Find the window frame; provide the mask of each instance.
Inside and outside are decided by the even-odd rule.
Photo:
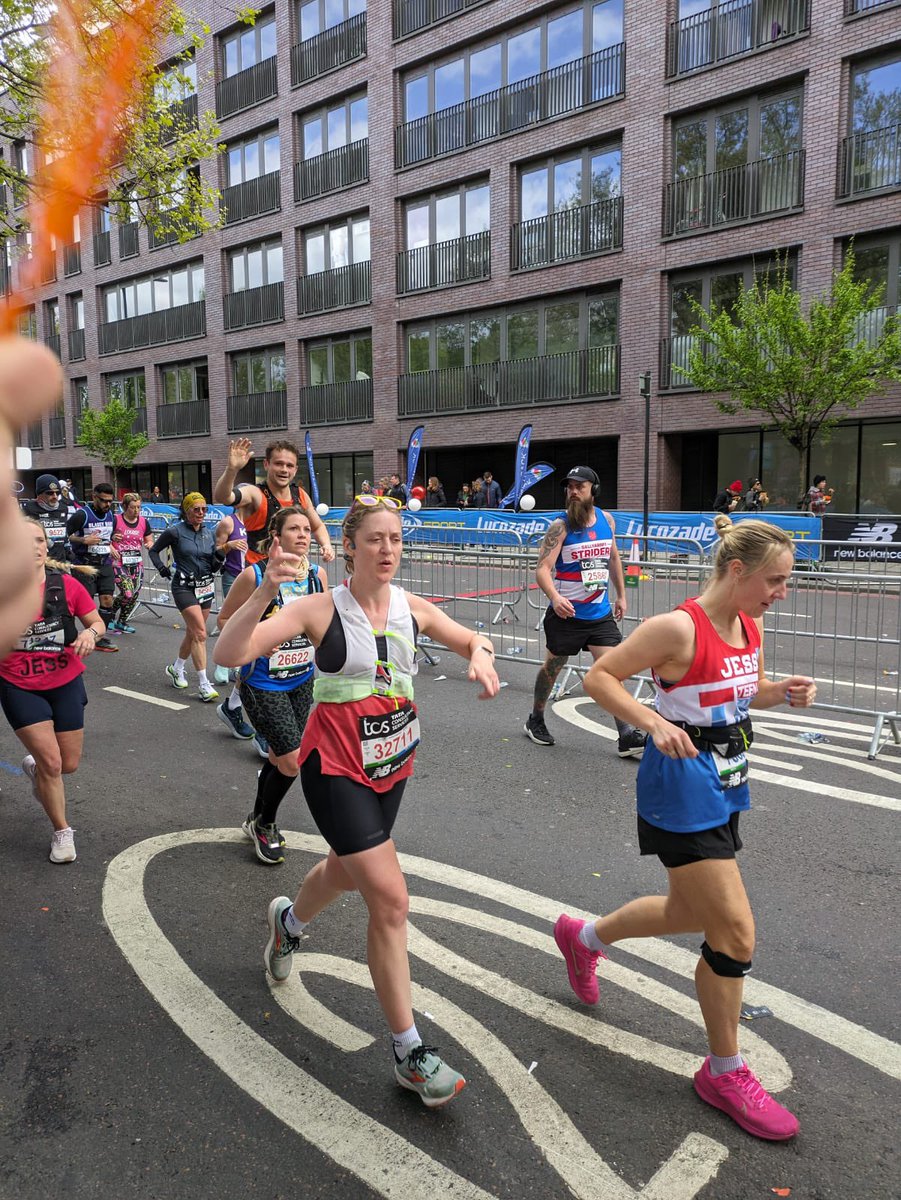
[[[272,54],[261,58],[262,31],[276,25],[276,15],[273,8],[266,13],[251,26],[243,25],[220,37],[222,79],[230,78],[277,55],[277,30],[276,33],[276,48]],[[254,38],[254,62],[243,64],[242,40],[248,33],[252,33]],[[233,44],[237,47],[237,65],[234,71],[228,71],[228,47]]]
[[[105,405],[113,398],[112,391],[114,385],[121,385],[121,394],[118,398],[129,408],[136,410],[146,409],[147,403],[147,394],[146,373],[144,368],[137,368],[133,370],[105,374],[101,375]],[[134,384],[134,395],[130,401],[127,394],[129,383]],[[138,393],[140,393],[140,404],[138,401]]]
[[[363,330],[357,330],[310,339],[304,345],[303,359],[308,386],[333,386],[337,383],[355,382],[359,373],[356,364],[358,343],[369,342],[369,351],[370,373],[366,376],[371,382],[372,376],[372,329],[368,328]],[[336,381],[334,367],[334,346],[346,343],[350,344],[350,379],[345,381]],[[319,384],[312,383],[311,352],[323,348],[327,350],[328,379]]]
[[[246,134],[226,144],[224,155],[225,177],[225,187],[233,187],[253,181],[273,172],[261,170],[254,176],[246,177],[246,149],[251,146],[256,146],[258,167],[265,167],[265,144],[274,136],[278,142],[278,166],[273,170],[281,171],[281,140],[278,122],[250,134]],[[231,155],[236,151],[240,151],[241,159],[241,179],[231,182]]]
[[[761,160],[760,147],[760,118],[762,110],[768,105],[783,100],[797,99],[799,106],[797,144],[792,152],[797,153],[803,149],[804,135],[804,109],[805,89],[803,81],[795,87],[759,92],[743,97],[728,99],[716,104],[681,115],[672,121],[670,135],[671,168],[669,175],[669,182],[678,182],[691,178],[699,178],[717,172],[716,159],[716,121],[718,117],[745,109],[748,114],[748,131],[745,164]],[[676,142],[679,130],[704,119],[707,123],[705,138],[705,168],[700,175],[679,175]]]
[[[863,70],[871,70],[885,65],[897,64],[899,68],[899,77],[901,77],[901,49],[897,45],[894,49],[860,58],[850,64],[848,84],[848,103],[846,115],[848,135],[865,134],[874,131],[866,127],[856,128],[854,123],[855,79],[858,73]]]
[[[340,21],[336,21],[331,24],[326,23],[328,12],[329,0],[298,0],[293,6],[297,40],[299,45],[320,35],[328,30],[333,29],[356,16],[367,12],[367,0],[338,0],[342,7],[344,14]],[[314,5],[319,9],[319,27],[317,32],[304,37],[302,15],[303,10]]]
[[[230,366],[233,395],[256,395],[276,391],[287,391],[287,358],[284,343],[270,346],[239,351],[230,354]],[[264,360],[264,368],[266,379],[266,386],[260,391],[251,390],[241,391],[238,386],[237,372],[240,365],[246,363],[248,384],[252,383],[252,360],[262,356]],[[281,386],[273,386],[272,373],[272,360],[277,357],[281,358],[283,377]]]
[[[593,144],[578,149],[578,154],[563,149],[545,156],[517,164],[516,189],[516,202],[518,217],[521,223],[528,220],[547,218],[557,211],[567,211],[555,207],[553,191],[556,167],[564,163],[574,161],[578,158],[581,162],[582,186],[582,197],[579,208],[591,203],[591,179],[590,162],[593,157],[614,152],[619,153],[619,191],[617,196],[609,199],[621,198],[622,194],[622,146],[621,139],[611,143]],[[547,172],[547,212],[536,217],[526,218],[523,214],[523,175],[542,169]],[[586,164],[590,168],[586,174]]]
[[[67,296],[67,308],[69,325],[72,330],[84,330],[85,326],[85,305],[83,292],[76,292]]]
[[[122,316],[121,293],[127,289],[133,290],[136,311],[138,307],[137,300],[137,290],[140,285],[150,284],[150,293],[153,303],[148,313],[164,311],[168,308],[179,308],[205,299],[205,276],[204,259],[192,259],[185,263],[171,265],[150,273],[131,277],[106,285],[100,289],[100,302],[102,315],[108,318],[100,323],[107,324],[148,314],[136,312]],[[173,277],[183,271],[187,273],[188,300],[181,304],[173,304]],[[164,277],[168,280],[169,302],[166,306],[156,308],[156,291],[155,284]],[[109,297],[116,295],[116,306],[118,315],[114,318],[109,318]],[[198,289],[203,295],[194,296],[195,278],[198,269],[204,275]]]
[[[345,217],[331,218],[299,231],[300,239],[300,255],[305,276],[323,274],[330,270],[342,269],[325,265],[320,271],[309,271],[309,261],[308,244],[311,239],[320,236],[325,239],[323,258],[323,262],[330,262],[331,258],[328,243],[331,233],[343,228],[346,232],[348,255],[348,261],[343,265],[347,267],[364,262],[371,262],[371,214],[367,209],[356,212]],[[369,240],[370,254],[365,258],[357,258],[355,250],[354,225],[360,223],[364,219],[369,227]]]
[[[352,139],[351,105],[360,100],[366,100],[366,141],[369,136],[368,107],[368,90],[365,86],[361,89],[357,89],[343,97],[298,113],[298,134],[300,146],[300,161],[307,162],[326,154],[333,150],[344,148],[364,139]],[[343,107],[345,115],[345,141],[334,147],[328,145],[329,114],[340,110]],[[305,129],[314,119],[320,122],[320,149],[316,154],[306,155]]]
[[[201,358],[162,364],[159,365],[159,405],[173,405],[205,400],[209,403],[209,376],[208,359]],[[166,399],[166,388],[165,379],[168,372],[175,372],[177,399],[170,401]],[[186,399],[181,396],[181,373],[187,369],[191,370],[191,396]],[[206,396],[197,395],[197,381],[199,368],[206,372]]]
[[[228,286],[228,294],[236,294],[253,289],[249,283],[245,287],[235,288],[233,265],[239,258],[243,258],[245,279],[249,280],[250,276],[247,266],[248,254],[258,250],[262,253],[262,283],[252,287],[265,286],[274,283],[284,283],[284,255],[281,235],[248,243],[226,250],[226,275]],[[281,253],[281,277],[277,279],[269,279],[269,252],[277,248]]]
[[[701,304],[709,315],[710,309],[713,281],[718,276],[743,274],[742,288],[746,290],[755,280],[779,265],[778,255],[775,249],[766,256],[744,256],[738,259],[721,261],[713,265],[707,264],[700,267],[681,268],[668,274],[668,332],[666,336],[672,338],[689,336],[687,332],[679,334],[673,332],[673,301],[676,288],[697,280],[701,281]],[[796,254],[789,254],[787,264],[791,267],[794,287],[798,284],[799,261]]]
[[[488,230],[474,230],[475,233],[490,232],[491,216],[491,193],[490,176],[480,177],[475,180],[466,180],[454,185],[434,189],[430,192],[404,198],[403,203],[403,242],[405,251],[424,248],[411,246],[409,235],[409,214],[412,208],[428,207],[429,240],[425,245],[431,247],[452,239],[443,239],[439,241],[437,237],[437,208],[439,201],[445,200],[457,195],[459,200],[459,233],[455,236],[462,239],[470,235],[466,223],[466,197],[469,192],[486,189],[488,193]]]
[[[886,277],[883,281],[884,291],[882,306],[888,308],[901,306],[901,226],[888,229],[870,232],[866,236],[854,239],[854,249],[855,255],[867,250],[887,245],[888,251]],[[850,245],[845,241],[842,246],[842,262],[844,262]]]

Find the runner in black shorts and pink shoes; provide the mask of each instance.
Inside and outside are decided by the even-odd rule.
[[[699,932],[704,938],[695,974],[696,989],[706,1027],[710,1052],[693,1079],[698,1096],[734,1119],[746,1131],[765,1140],[787,1140],[798,1132],[798,1120],[766,1092],[739,1052],[738,1033],[744,976],[751,970],[755,936],[753,917],[737,863],[739,814],[750,808],[746,751],[751,742],[749,708],[768,708],[784,702],[798,708],[811,705],[817,692],[813,680],[796,675],[776,682],[763,675],[763,615],[786,594],[795,554],[789,533],[753,518],[734,525],[721,514],[714,520],[721,539],[710,584],[699,598],[686,601],[673,612],[648,619],[621,645],[593,665],[584,680],[585,691],[604,709],[647,730],[649,737],[637,779],[639,852],[657,855],[668,872],[668,895],[642,897],[591,923],[561,914],[553,930],[576,995],[590,1005],[598,1002],[597,964],[612,943],[631,938]],[[641,705],[622,688],[622,680],[650,670],[656,690],[656,710]]]
[[[491,641],[464,628],[432,604],[392,584],[403,552],[400,506],[392,497],[357,496],[343,523],[343,547],[350,578],[334,591],[297,600],[261,623],[281,584],[295,579],[301,560],[283,552],[276,537],[272,539],[266,573],[260,587],[228,621],[219,638],[215,657],[226,666],[247,662],[304,633],[316,648],[315,707],[305,729],[300,752],[302,787],[315,822],[332,849],[307,875],[293,904],[286,896],[272,900],[268,913],[270,936],[265,953],[266,970],[277,984],[290,976],[292,954],[300,948],[300,934],[320,911],[347,891],[360,891],[369,911],[368,962],[375,990],[392,1032],[397,1082],[418,1094],[429,1108],[447,1103],[462,1089],[466,1081],[421,1040],[413,1017],[406,931],[408,896],[391,833],[419,741],[419,722],[413,698],[417,636],[426,633],[469,661],[469,678],[482,686],[481,698],[493,697],[499,689]]]

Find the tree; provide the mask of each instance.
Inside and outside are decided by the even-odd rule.
[[[115,482],[119,470],[132,467],[141,451],[150,443],[146,434],[133,432],[135,410],[113,397],[103,409],[85,409],[81,415],[78,442],[88,456],[98,459],[108,468]]]
[[[144,65],[138,109],[116,114],[115,129],[119,144],[118,166],[105,196],[98,196],[95,203],[108,205],[122,222],[141,217],[159,238],[170,236],[182,241],[219,225],[218,190],[201,179],[199,161],[221,151],[216,115],[206,110],[195,115],[183,101],[196,90],[194,56],[210,29],[195,24],[173,0],[160,0],[154,19],[153,42],[158,47],[168,37],[188,47],[163,65],[148,60]],[[0,158],[0,185],[10,188],[16,204],[0,212],[0,238],[17,236],[27,228],[21,206],[34,197],[37,189],[50,186],[45,172],[40,183],[35,180],[36,163],[82,153],[79,115],[74,113],[68,127],[54,130],[55,144],[36,145],[34,131],[39,125],[39,114],[48,100],[48,65],[53,47],[47,29],[55,5],[44,0],[0,0],[0,94],[0,139],[19,143],[25,162],[6,156]],[[109,51],[102,34],[114,28],[117,16],[128,9],[128,0],[81,0],[77,30],[87,55],[100,58]],[[253,10],[240,10],[235,17],[252,24]]]
[[[714,402],[723,413],[754,412],[773,425],[798,453],[799,497],[807,491],[806,464],[810,449],[819,436],[826,440],[835,424],[871,395],[884,391],[889,382],[901,380],[901,321],[883,306],[884,288],[855,278],[855,256],[850,248],[843,269],[834,273],[830,292],[812,300],[806,313],[785,261],[774,272],[763,272],[751,288],[742,290],[729,308],[714,308],[709,314],[695,301],[690,302],[698,323],[689,330],[688,349],[681,366],[673,363],[672,371],[706,393],[715,393]]]

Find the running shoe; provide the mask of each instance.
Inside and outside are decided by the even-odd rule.
[[[244,720],[242,706],[230,709],[225,702],[217,706],[216,711],[221,721],[229,727],[233,737],[240,740],[251,740],[255,734],[253,728]]]
[[[643,755],[647,739],[647,735],[644,731],[634,728],[631,732],[618,738],[618,755],[622,758],[634,757],[640,759]]]
[[[251,842],[255,841],[252,829],[255,818],[254,812],[250,812],[247,816],[242,824],[241,828],[245,835]]]
[[[269,745],[267,739],[256,731],[253,736],[253,742],[258,754],[261,758],[268,759],[269,753]]]
[[[590,951],[579,941],[579,934],[586,922],[563,914],[557,920],[554,927],[554,939],[566,962],[570,984],[577,997],[585,1003],[593,1005],[599,1002],[599,989],[596,973],[598,959],[606,956],[599,952]]]
[[[49,860],[54,863],[68,863],[76,860],[76,854],[74,840],[74,830],[70,827],[53,832],[50,849]]]
[[[281,835],[279,829],[274,823],[269,825],[260,825],[257,819],[250,822],[249,836],[253,842],[257,858],[262,862],[268,865],[275,865],[284,862],[284,856]]]
[[[543,716],[537,716],[530,714],[524,726],[524,732],[529,739],[534,743],[539,745],[552,746],[555,744],[555,740],[547,728]]]
[[[427,1107],[437,1107],[448,1103],[462,1090],[466,1082],[463,1076],[448,1066],[435,1052],[435,1047],[427,1047],[420,1043],[412,1048],[402,1060],[395,1059],[395,1077],[400,1086],[417,1093]]]
[[[210,703],[219,699],[219,693],[210,685],[206,685],[198,684],[198,692],[199,698],[205,703]]]
[[[167,675],[171,681],[173,686],[180,690],[188,689],[188,682],[184,673],[177,671],[174,665],[167,665],[165,669]]]
[[[38,793],[36,778],[36,763],[33,755],[26,755],[22,762],[22,771],[29,777],[31,784],[31,788],[34,798],[40,801],[40,797]]]
[[[95,650],[102,652],[119,652],[119,647],[113,644],[106,636],[97,639],[95,646]]]
[[[273,982],[280,983],[284,982],[290,977],[293,953],[300,948],[300,940],[290,935],[284,925],[283,915],[292,904],[288,897],[280,896],[272,900],[268,908],[267,919],[270,935],[264,954],[265,967]]]
[[[136,627],[120,621],[116,623],[118,631],[123,634],[135,634],[137,631]]]
[[[727,1113],[741,1128],[759,1138],[776,1141],[789,1140],[800,1132],[797,1118],[768,1094],[746,1063],[740,1069],[715,1076],[711,1075],[709,1055],[694,1076],[694,1087],[698,1095],[709,1104]]]

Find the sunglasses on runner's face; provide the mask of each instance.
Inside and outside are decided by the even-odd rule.
[[[397,510],[402,507],[401,503],[394,498],[387,496],[377,496],[371,493],[366,493],[355,496],[355,502],[365,507],[374,507],[381,504],[390,509]]]
[[[208,511],[207,505],[196,505],[192,507],[190,511],[195,512],[199,512],[204,513]]]

